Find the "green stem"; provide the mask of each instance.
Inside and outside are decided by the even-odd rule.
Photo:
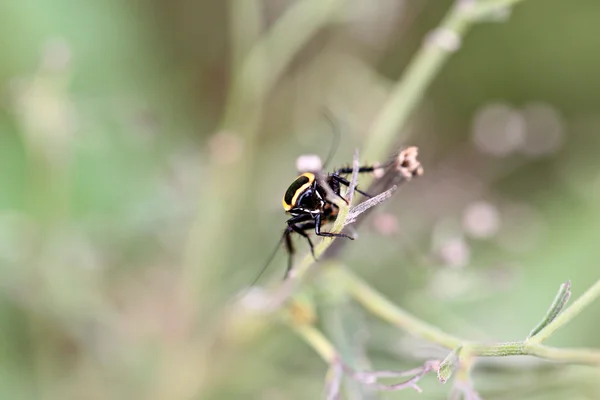
[[[474,342],[470,342],[459,340],[465,344],[458,345],[452,352],[460,355],[460,359],[467,354],[469,358],[478,357],[493,357],[522,356],[527,355],[545,359],[556,362],[562,362],[574,364],[600,365],[600,352],[595,349],[582,348],[578,349],[561,349],[538,344],[532,344],[524,342],[513,342],[493,343],[489,344]],[[332,343],[317,329],[311,325],[293,325],[294,331],[318,353],[324,361],[330,364],[336,361],[338,354]],[[444,345],[436,341],[433,342]]]
[[[570,281],[568,281],[559,287],[559,291],[556,296],[554,300],[546,314],[542,320],[530,333],[528,339],[536,335],[556,318],[564,308],[569,299],[571,295],[570,285]]]
[[[263,102],[267,94],[279,79],[295,55],[321,28],[329,23],[335,14],[347,0],[312,0],[294,3],[284,15],[277,20],[267,35],[252,48],[234,78],[234,85],[231,91],[231,97],[227,104],[225,115],[225,125],[238,119],[239,113],[247,114],[248,101],[258,101]],[[245,0],[236,0],[235,4],[243,4]]]
[[[430,37],[426,39],[407,67],[400,80],[392,89],[388,100],[381,111],[376,117],[365,143],[365,149],[362,153],[365,160],[379,160],[386,156],[393,144],[399,137],[399,133],[406,125],[409,118],[420,102],[429,86],[451,54],[459,48],[462,39],[473,25],[491,12],[505,8],[509,8],[523,0],[490,0],[473,2],[473,4],[457,1],[443,19],[439,26]]]
[[[523,342],[506,342],[502,343],[495,343],[489,344],[475,343],[471,343],[463,345],[463,350],[472,356],[497,357],[523,355],[527,354],[525,350],[525,346]]]
[[[374,121],[365,145],[365,149],[362,153],[365,160],[374,160],[379,159],[386,155],[401,129],[405,126],[408,119],[421,100],[425,92],[444,63],[452,52],[441,46],[436,45],[430,40],[425,40],[420,49],[407,67],[401,79],[392,89],[389,99]],[[451,10],[443,20],[437,32],[448,32],[459,38],[465,33],[470,21],[458,6],[453,6]]]
[[[463,346],[463,351],[467,351],[471,356],[488,357],[499,357],[528,355],[557,362],[567,362],[577,364],[600,364],[600,352],[595,349],[563,349],[546,346],[539,344],[533,344],[524,342],[509,342],[490,344],[474,343],[468,343]]]
[[[394,325],[408,332],[414,336],[423,338],[430,341],[451,349],[458,347],[463,341],[460,339],[444,332],[440,329],[421,320],[409,313],[401,309],[394,304],[346,269],[337,267],[335,271],[338,281],[343,283],[348,291],[357,301],[374,314]]]
[[[330,338],[340,357],[346,365],[354,370],[372,370],[371,366],[367,358],[365,344],[362,335],[356,333],[364,326],[363,313],[356,312],[357,307],[348,293],[335,280],[335,274],[331,275],[327,273],[329,268],[319,276],[320,317],[324,333]],[[348,399],[356,399],[371,398],[360,383],[344,375],[343,381],[345,394]]]
[[[575,301],[565,310],[536,334],[527,340],[526,343],[531,344],[538,344],[542,343],[552,335],[556,330],[565,325],[600,296],[600,279],[595,284],[590,287],[584,294]]]
[[[569,349],[564,349],[551,347],[538,344],[533,344],[525,342],[525,354],[558,362],[564,362],[582,364],[600,365],[600,352],[596,349],[587,348]]]
[[[522,341],[495,343],[481,343],[468,341],[449,334],[436,327],[421,320],[397,306],[349,271],[341,267],[333,266],[329,273],[335,274],[336,281],[344,285],[346,289],[357,301],[374,314],[412,335],[450,349],[455,349],[462,347],[461,352],[472,356],[491,357],[530,355],[555,361],[583,364],[600,364],[600,351],[592,349],[558,349],[542,345],[538,335],[549,335],[559,327],[566,323],[594,300],[600,293],[600,281],[594,285],[570,307],[561,314],[535,337]]]
[[[321,332],[312,325],[304,324],[300,325],[292,324],[293,330],[306,342],[319,354],[324,361],[331,365],[337,360],[337,352],[332,344]]]

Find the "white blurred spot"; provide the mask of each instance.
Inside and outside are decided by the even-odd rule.
[[[458,268],[466,266],[470,261],[470,249],[462,235],[462,226],[453,219],[443,219],[438,222],[434,228],[432,236],[432,250],[435,255],[440,258],[443,263],[448,266]]]
[[[312,171],[320,171],[322,168],[322,163],[321,158],[317,155],[312,154],[303,155],[298,157],[296,161],[296,167],[297,171],[303,172]]]
[[[450,238],[442,242],[437,252],[444,263],[448,266],[456,268],[463,268],[469,264],[471,255],[470,248],[463,237],[458,236],[453,238]]]
[[[243,141],[239,136],[229,132],[220,132],[211,137],[208,146],[210,152],[211,160],[214,164],[223,165],[227,165],[236,162],[241,156],[243,148]]]
[[[428,286],[428,290],[437,298],[446,299],[454,299],[459,297],[472,289],[474,283],[471,275],[462,271],[458,271],[446,269],[437,272],[432,278]]]
[[[496,207],[488,202],[482,201],[478,201],[468,205],[464,211],[463,216],[463,227],[467,234],[475,238],[483,239],[492,237],[498,232],[500,225],[500,216]]]
[[[476,7],[477,3],[478,0],[457,0],[457,5],[461,11],[466,13],[468,12],[472,12],[472,10]]]
[[[525,138],[525,122],[520,113],[508,105],[498,103],[487,106],[479,110],[474,119],[473,124],[473,139],[477,148],[481,151],[487,153],[497,156],[505,156],[517,150],[522,144]]]
[[[52,71],[62,71],[68,69],[72,56],[71,50],[67,42],[61,39],[51,39],[45,44],[42,55],[42,68]]]
[[[524,140],[519,149],[520,152],[532,156],[538,156],[555,153],[559,150],[563,142],[564,130],[564,125],[562,120],[557,111],[549,105],[540,103],[534,103],[525,107],[522,112],[526,127]]]
[[[245,292],[240,300],[240,304],[247,309],[257,311],[264,310],[268,308],[272,302],[272,299],[265,290],[259,287],[251,287]]]
[[[373,218],[373,224],[375,228],[379,233],[383,235],[388,236],[398,233],[399,227],[398,220],[396,216],[390,213],[382,213],[380,214],[376,214]]]
[[[386,168],[378,168],[382,165],[379,163],[373,163],[373,167],[375,168],[373,171],[373,175],[375,179],[379,179],[383,177],[385,174]]]
[[[461,38],[455,31],[448,29],[443,29],[439,28],[441,29],[436,29],[429,34],[426,39],[427,43],[431,45],[435,45],[448,52],[455,52],[460,48],[461,44]]]

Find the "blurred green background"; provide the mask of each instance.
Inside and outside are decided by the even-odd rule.
[[[274,320],[266,326],[228,331],[221,322],[227,302],[251,282],[276,244],[286,219],[279,200],[296,174],[296,157],[305,154],[327,155],[332,137],[321,110],[332,109],[344,134],[333,163],[336,167],[351,162],[353,151],[368,140],[369,127],[416,49],[453,3],[440,0],[338,0],[330,15],[317,25],[317,14],[297,14],[295,26],[282,19],[307,0],[152,1],[1,0],[0,9],[0,399],[310,399],[322,397],[326,364],[288,328]],[[526,0],[505,20],[477,24],[436,78],[407,127],[398,133],[398,145],[418,145],[425,173],[376,210],[343,253],[344,263],[400,306],[447,331],[472,339],[491,341],[521,340],[543,315],[559,285],[570,278],[576,297],[598,278],[600,223],[600,3],[596,0]],[[592,368],[571,366],[560,368],[524,357],[502,360],[483,360],[472,378],[485,399],[600,399],[597,373]],[[435,350],[350,305],[354,325],[351,330],[373,368],[408,369],[420,364]],[[600,307],[597,303],[552,338],[550,345],[600,348],[597,330]],[[441,399],[450,391],[432,376],[423,381],[424,394],[407,391],[377,395],[387,399]],[[280,29],[239,83],[233,79],[262,35],[273,27]],[[270,267],[276,281],[283,275],[286,259],[283,250]],[[305,243],[297,241],[300,254],[306,253]],[[362,398],[349,387],[348,398]]]

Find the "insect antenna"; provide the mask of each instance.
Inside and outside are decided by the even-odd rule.
[[[260,271],[256,277],[248,287],[249,288],[250,288],[255,285],[267,269],[267,268],[271,263],[275,257],[278,251],[282,244],[287,233],[287,229],[282,235],[278,242],[276,246],[270,255],[265,264]]]
[[[328,155],[324,164],[323,165],[322,169],[325,170],[334,157],[336,152],[339,147],[341,135],[339,128],[339,126],[336,122],[330,110],[327,109],[322,112],[324,116],[327,120],[332,129],[331,130],[333,137],[332,145],[329,151]]]

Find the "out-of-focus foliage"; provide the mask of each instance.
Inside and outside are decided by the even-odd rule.
[[[225,303],[254,279],[278,239],[286,220],[279,199],[295,175],[295,159],[304,153],[328,154],[332,135],[320,112],[329,106],[338,118],[344,135],[333,164],[347,164],[366,138],[370,124],[416,49],[450,6],[451,1],[346,0],[294,55],[258,105],[232,125],[222,124],[226,108],[235,116],[234,99],[232,76],[261,35],[301,1],[267,0],[197,1],[77,1],[3,0],[0,9],[0,399],[314,399],[322,393],[327,366],[293,333],[274,319],[267,329],[224,331],[220,321]],[[560,283],[570,279],[576,297],[598,278],[600,225],[600,32],[598,0],[528,0],[519,5],[507,20],[476,25],[438,76],[408,128],[399,133],[399,144],[418,145],[425,174],[378,209],[343,254],[344,263],[399,305],[452,333],[479,340],[521,340],[541,317]],[[599,398],[597,374],[590,367],[553,368],[517,357],[507,364],[485,359],[473,378],[486,399]],[[355,309],[358,325],[348,328],[361,335],[371,367],[409,369],[429,356],[431,348]],[[551,339],[556,346],[600,347],[597,325],[600,305],[594,305]],[[425,379],[420,399],[441,399],[448,390],[432,377]],[[382,398],[412,399],[417,394],[409,391],[383,394]],[[271,267],[283,276],[285,259],[283,251]],[[292,48],[299,31],[282,31]],[[270,63],[262,71],[268,78]]]

